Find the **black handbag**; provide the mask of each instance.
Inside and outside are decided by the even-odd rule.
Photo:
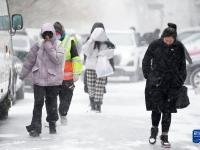
[[[186,86],[182,86],[178,91],[177,95],[176,106],[177,109],[182,109],[187,107],[190,103],[189,98],[187,94],[187,87]]]
[[[182,85],[180,88],[180,90],[179,88],[177,92],[176,107],[178,109],[182,109],[187,107],[190,103],[189,98],[187,92],[188,90],[186,86]],[[178,71],[177,71],[175,66],[173,64],[172,68],[174,68],[173,71],[175,76],[177,80],[181,82],[181,79],[179,75],[177,74],[179,74]],[[167,60],[166,59],[164,60],[165,62],[169,69],[169,65]]]

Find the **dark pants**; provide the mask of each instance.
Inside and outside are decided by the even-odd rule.
[[[62,116],[66,116],[68,112],[71,102],[73,94],[73,91],[75,87],[73,80],[64,80],[61,86],[61,88],[59,94],[60,103],[59,106],[59,114]]]
[[[44,103],[44,98],[45,100],[47,115],[47,119],[46,117],[47,122],[55,122],[58,120],[57,105],[57,97],[59,90],[59,86],[42,86],[34,85],[34,104],[33,115],[31,124],[30,128],[31,128],[35,130],[40,133],[41,133],[41,124],[42,114],[42,110]]]
[[[171,113],[162,113],[162,123],[161,121],[162,127],[162,132],[164,132],[168,133],[170,127],[171,121]],[[160,112],[152,111],[152,115],[151,116],[152,120],[152,124],[154,127],[158,127],[159,123],[161,119],[161,114]]]

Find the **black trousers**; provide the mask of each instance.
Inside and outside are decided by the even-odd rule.
[[[47,115],[46,119],[48,123],[49,122],[55,122],[58,120],[57,105],[57,97],[59,90],[59,86],[42,86],[34,85],[34,104],[32,120],[31,124],[31,128],[37,130],[40,134],[41,132],[41,127],[42,113],[42,109],[44,104],[44,100],[45,100]]]
[[[74,81],[72,80],[64,80],[61,86],[61,88],[59,92],[59,97],[60,101],[59,108],[59,114],[62,116],[66,116],[69,110],[69,109],[71,102],[73,94],[74,88],[75,88]]]
[[[164,132],[168,133],[170,127],[171,121],[171,113],[162,113],[162,123],[161,121],[162,127],[162,132]],[[159,125],[159,123],[161,119],[161,114],[160,112],[152,111],[151,120],[152,118],[152,124],[154,127],[158,127]]]

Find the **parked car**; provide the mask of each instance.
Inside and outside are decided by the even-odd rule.
[[[116,69],[114,74],[113,77],[120,76],[125,76],[129,77],[129,80],[132,81],[136,81],[140,80],[143,76],[141,73],[141,65],[142,59],[141,59],[144,52],[145,48],[142,46],[139,47],[137,44],[137,40],[132,31],[128,30],[126,31],[113,31],[107,32],[107,34],[109,38],[116,46],[114,58],[115,67]]]
[[[15,71],[16,71],[14,58],[12,46],[12,35],[14,35],[16,31],[17,30],[21,30],[23,27],[23,21],[22,16],[18,14],[12,15],[12,19],[9,12],[7,0],[1,0],[0,3],[0,69],[0,119],[2,119],[7,118],[8,114],[8,111],[11,105],[15,100],[16,96],[16,81],[15,83],[16,76]]]
[[[17,33],[13,38],[13,47],[14,55],[18,57],[23,63],[26,56],[30,50],[32,44],[31,40],[27,34],[26,33],[22,34],[23,33]]]
[[[24,61],[27,55],[30,50],[33,43],[34,43],[29,37],[25,30],[17,33],[16,34],[13,38],[12,43],[13,41],[13,45],[14,57],[15,55],[18,59],[17,63],[18,62],[21,62],[23,64]],[[32,81],[31,74],[24,80],[25,84],[26,85],[32,85]],[[23,95],[19,96],[22,97],[22,96]],[[22,89],[21,87],[20,89]]]
[[[187,38],[182,41],[187,49],[192,59],[195,58],[199,58],[200,56],[200,33],[195,33],[197,34],[191,35],[191,36]]]
[[[182,41],[185,45],[186,49],[187,47],[188,53],[189,53],[193,63],[192,64],[188,64],[187,67],[187,77],[186,82],[187,84],[191,84],[194,88],[196,88],[200,86],[199,84],[200,84],[199,78],[200,76],[199,77],[200,63],[200,33],[196,33],[192,35],[187,38],[186,38]]]
[[[192,27],[192,28],[181,30],[178,36],[179,40],[183,41],[182,42],[185,46],[189,54],[192,59],[192,64],[187,64],[187,73],[186,84],[189,84],[193,86],[193,88],[199,88],[200,86],[200,27]]]
[[[178,35],[178,39],[181,41],[182,41],[191,36],[197,33],[200,33],[200,27],[194,27],[185,29],[179,31]]]
[[[187,84],[191,84],[193,87],[194,88],[200,88],[200,57],[197,59],[198,58],[194,59],[193,60],[193,64],[188,64],[187,67],[187,77],[186,82]]]

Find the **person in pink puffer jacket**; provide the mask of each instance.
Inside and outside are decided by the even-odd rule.
[[[64,74],[64,53],[65,51],[61,44],[55,37],[55,31],[53,25],[48,23],[42,25],[41,30],[41,35],[43,39],[42,41],[35,44],[31,49],[27,56],[20,74],[20,79],[24,79],[31,71],[32,73],[34,92],[34,104],[33,115],[31,125],[25,127],[32,137],[39,136],[41,132],[41,128],[42,108],[44,104],[44,99],[46,100],[45,103],[46,104],[47,116],[46,120],[49,122],[49,130],[50,134],[56,133],[56,121],[58,120],[57,105],[57,96],[59,91],[59,87],[62,83]]]

